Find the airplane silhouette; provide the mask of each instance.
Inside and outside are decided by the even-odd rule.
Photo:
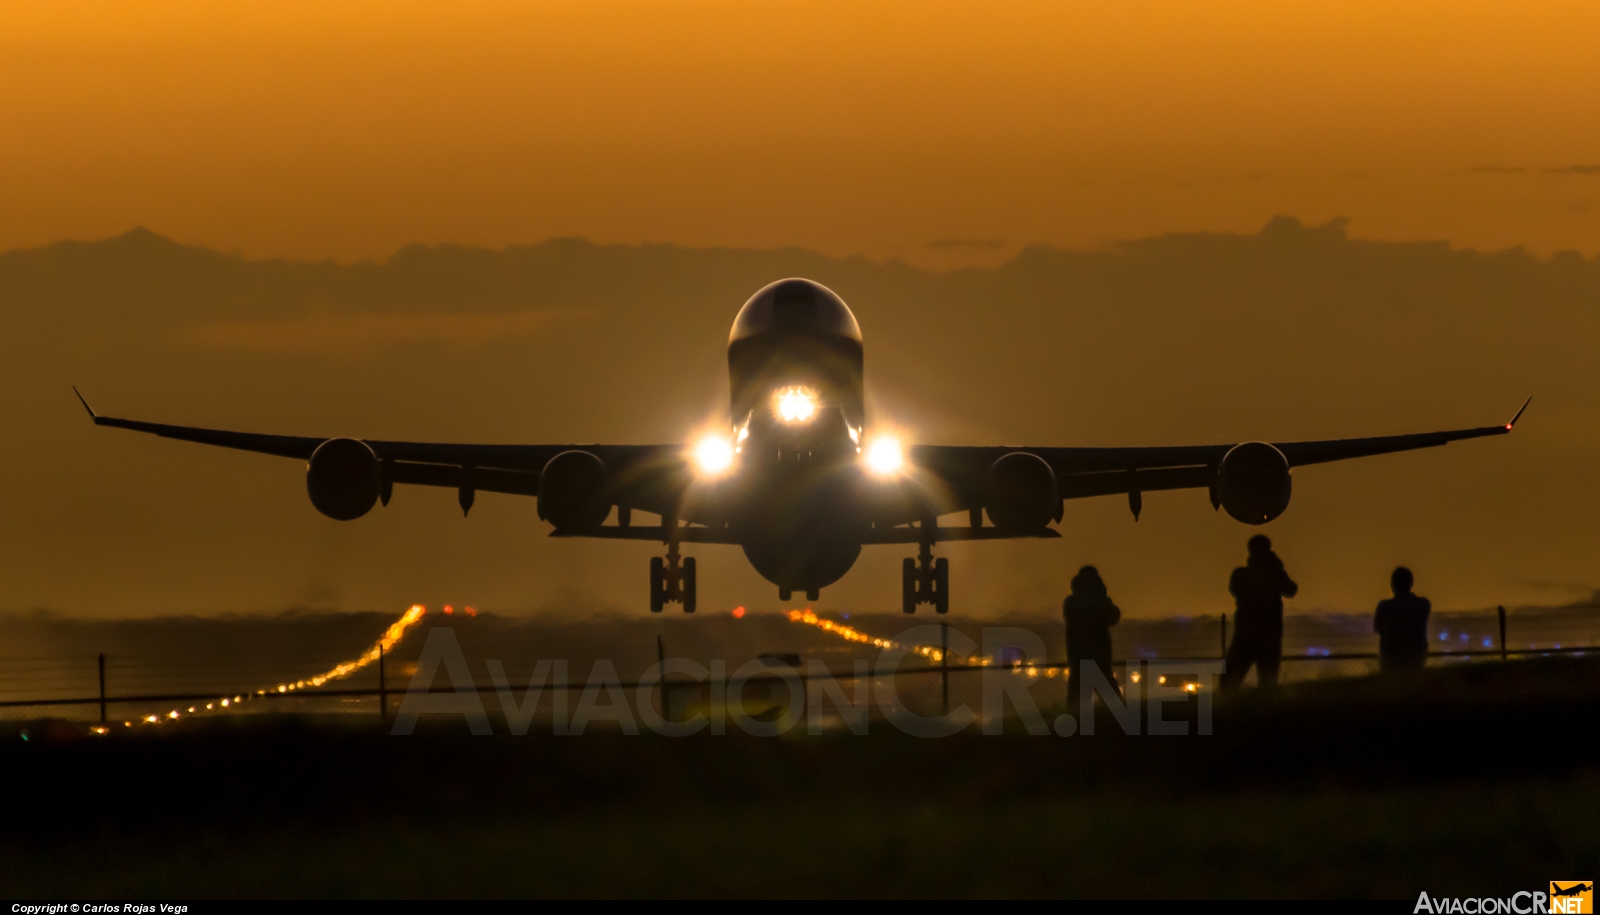
[[[1593,889],[1593,885],[1580,883],[1576,884],[1572,887],[1565,889],[1561,889],[1558,883],[1552,882],[1553,889],[1550,895],[1557,897],[1564,897],[1577,896],[1589,892]]]
[[[798,591],[811,600],[850,570],[865,545],[917,545],[918,556],[903,560],[902,607],[908,614],[924,603],[945,614],[949,607],[948,562],[931,556],[934,544],[955,540],[1054,538],[1067,499],[1124,494],[1137,521],[1145,491],[1207,489],[1212,503],[1245,524],[1266,524],[1284,511],[1290,500],[1293,467],[1436,446],[1453,441],[1509,433],[1527,405],[1503,425],[1427,433],[1338,440],[1161,447],[1005,447],[910,444],[869,425],[864,403],[864,349],[857,318],[835,292],[807,279],[784,279],[762,288],[740,308],[729,335],[730,424],[694,442],[658,445],[566,444],[487,445],[385,441],[230,432],[100,416],[78,395],[95,424],[307,461],[307,491],[316,510],[333,519],[351,520],[390,500],[395,483],[455,488],[464,514],[480,491],[537,497],[538,515],[553,526],[552,536],[661,541],[667,550],[650,562],[650,609],[659,613],[668,602],[694,612],[697,592],[695,559],[681,557],[680,544],[734,544],[787,601]],[[659,525],[632,525],[635,509],[660,516]],[[966,525],[940,526],[940,516],[965,512]]]

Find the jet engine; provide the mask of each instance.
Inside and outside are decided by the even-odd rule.
[[[580,530],[601,525],[612,507],[605,494],[606,473],[604,463],[595,455],[585,451],[572,450],[560,453],[549,460],[541,472],[537,500],[537,510],[540,518],[549,522],[558,530]]]
[[[1058,484],[1053,470],[1048,463],[1036,455],[1023,452],[1014,452],[1003,456],[991,465],[987,475],[986,507],[990,518],[996,527],[1009,531],[1022,532],[1042,531],[1050,522],[1061,517],[1062,507]]]
[[[310,500],[319,512],[332,519],[343,521],[359,518],[372,509],[380,494],[381,471],[378,459],[370,447],[362,441],[346,438],[326,440],[315,449],[307,465],[306,484]]]
[[[1236,446],[1226,453],[1217,469],[1217,499],[1230,516],[1241,522],[1254,525],[1264,524],[1278,517],[1290,502],[1292,483],[1289,465],[1284,455],[1272,445],[1260,442],[1247,442]]]

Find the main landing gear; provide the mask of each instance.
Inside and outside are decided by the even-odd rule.
[[[903,562],[902,600],[904,613],[913,614],[919,604],[931,604],[939,615],[949,611],[949,581],[948,560],[941,558],[935,561],[932,557],[931,544],[925,542],[921,545],[918,559],[906,558]]]
[[[696,575],[696,560],[692,557],[680,559],[677,541],[670,541],[666,558],[652,557],[650,561],[650,609],[652,613],[661,613],[666,603],[674,602],[681,603],[685,613],[695,613],[697,600]]]

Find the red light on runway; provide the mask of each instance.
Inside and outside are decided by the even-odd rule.
[[[735,619],[742,619],[746,612],[746,610],[742,605],[733,609],[732,614]]]

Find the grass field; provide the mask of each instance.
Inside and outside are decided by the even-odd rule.
[[[1213,737],[958,737],[924,741],[879,728],[870,737],[628,737],[618,734],[469,738],[459,723],[442,723],[403,739],[348,720],[252,716],[111,739],[9,740],[0,755],[11,791],[0,883],[11,897],[795,896],[1386,897],[1504,895],[1559,879],[1590,879],[1600,867],[1600,785],[1589,738],[1600,703],[1600,661],[1583,658],[1472,665],[1393,684],[1372,679],[1320,682],[1218,703]]]

